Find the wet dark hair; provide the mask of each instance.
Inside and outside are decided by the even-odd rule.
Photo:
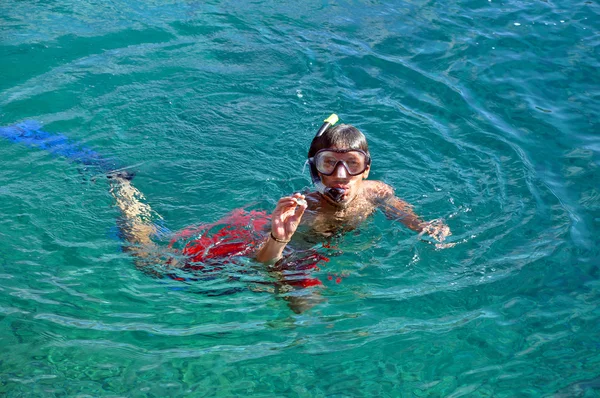
[[[367,141],[365,135],[358,129],[350,125],[341,124],[328,129],[328,130],[322,135],[313,139],[308,152],[308,158],[313,157],[316,153],[318,151],[322,149],[336,147],[340,148],[357,149],[363,150],[370,157]]]

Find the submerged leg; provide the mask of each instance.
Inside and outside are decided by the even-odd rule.
[[[122,213],[117,223],[121,236],[129,243],[123,247],[123,250],[135,256],[137,266],[146,266],[165,262],[164,256],[160,253],[159,248],[152,240],[152,236],[156,234],[158,229],[152,220],[163,219],[158,214],[154,212],[148,204],[144,203],[145,199],[144,195],[136,188],[132,185],[130,180],[124,176],[120,175],[109,176],[111,184],[111,193],[116,200],[116,204]]]

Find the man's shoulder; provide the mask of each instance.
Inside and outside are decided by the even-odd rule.
[[[381,181],[375,180],[367,180],[363,182],[368,194],[371,198],[376,200],[379,199],[387,198],[394,195],[394,189],[389,185]]]

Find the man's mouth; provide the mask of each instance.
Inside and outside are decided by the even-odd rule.
[[[329,186],[332,188],[336,188],[345,190],[349,189],[349,185],[348,184],[340,183],[334,183]]]

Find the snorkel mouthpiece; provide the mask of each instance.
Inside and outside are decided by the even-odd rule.
[[[341,202],[345,193],[346,190],[342,188],[327,188],[325,194],[337,203]]]
[[[346,190],[342,188],[329,188],[325,186],[322,182],[315,165],[312,161],[309,160],[311,177],[317,191],[326,196],[330,198],[334,202],[338,203],[342,201]],[[326,119],[325,119],[323,124],[316,133],[315,137],[319,137],[322,135],[332,126],[339,120],[338,116],[336,114],[332,114]]]

